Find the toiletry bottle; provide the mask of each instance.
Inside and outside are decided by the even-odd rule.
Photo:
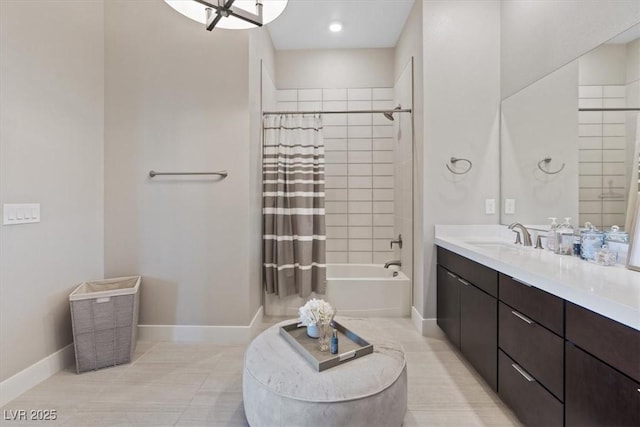
[[[557,231],[557,235],[558,237],[557,242],[556,253],[563,255],[571,255],[573,247],[573,239],[574,229],[570,222],[571,218],[569,217],[565,217],[565,222],[558,226]]]
[[[330,353],[333,354],[337,354],[338,352],[338,341],[337,330],[333,329],[332,335],[330,341]]]
[[[590,222],[585,223],[585,229],[581,233],[581,258],[585,260],[593,260],[595,257],[597,251],[601,248],[604,243],[604,233],[600,231],[594,226]]]
[[[546,249],[550,251],[555,252],[556,248],[557,235],[557,231],[558,225],[555,217],[549,217],[552,221],[549,230],[547,234],[546,245]]]

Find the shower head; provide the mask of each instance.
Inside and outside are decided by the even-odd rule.
[[[393,112],[397,110],[401,110],[402,107],[399,103],[394,109],[393,111],[388,111],[383,113],[384,117],[391,121],[394,121]]]

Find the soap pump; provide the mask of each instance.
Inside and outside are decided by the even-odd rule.
[[[572,255],[574,229],[570,222],[571,221],[571,217],[565,217],[565,222],[558,226],[557,231],[557,239],[556,244],[557,244],[555,253],[565,255]]]
[[[552,220],[549,230],[547,234],[547,244],[546,246],[547,250],[554,252],[556,251],[558,236],[557,238],[557,233],[558,225],[556,221],[558,219],[555,217],[549,217],[550,220]]]

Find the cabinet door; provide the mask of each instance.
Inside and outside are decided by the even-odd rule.
[[[457,276],[442,267],[438,264],[437,275],[437,323],[453,344],[460,349],[460,287]]]
[[[631,379],[568,342],[566,346],[565,389],[565,418],[567,426],[640,426],[640,385]]]
[[[458,279],[460,286],[460,345],[461,351],[478,372],[487,382],[493,390],[497,391],[497,331],[498,303],[496,299],[472,285],[462,279]]]

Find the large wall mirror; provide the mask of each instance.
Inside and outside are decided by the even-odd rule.
[[[624,229],[629,227],[640,188],[640,23],[611,40],[502,101],[501,144],[501,223],[506,224],[517,222],[533,225],[549,224],[548,217],[571,217],[575,227],[588,221],[601,229],[617,225]]]

